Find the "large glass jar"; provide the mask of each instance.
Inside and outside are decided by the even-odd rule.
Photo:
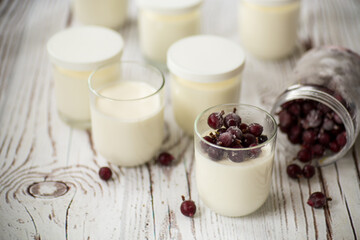
[[[354,143],[359,132],[360,124],[360,56],[352,51],[341,47],[333,46],[327,46],[311,50],[302,57],[297,64],[292,77],[292,85],[282,93],[277,99],[272,111],[273,113],[278,112],[280,108],[291,101],[300,99],[318,102],[326,106],[322,121],[326,118],[329,111],[333,114],[335,122],[342,122],[346,136],[346,144],[338,151],[330,151],[316,161],[320,166],[329,164],[344,156]],[[320,132],[325,130],[322,128]]]

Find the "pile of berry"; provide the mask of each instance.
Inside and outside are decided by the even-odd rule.
[[[254,147],[268,140],[267,136],[262,134],[263,132],[263,126],[257,123],[246,124],[241,122],[241,117],[236,112],[236,108],[234,108],[233,112],[229,113],[226,116],[224,111],[211,113],[207,120],[208,126],[215,130],[211,132],[203,138],[205,141],[201,143],[202,148],[207,155],[213,160],[217,161],[227,157],[234,162],[241,162],[248,158],[252,158],[256,157],[260,154],[261,150],[256,148],[246,151],[226,150],[212,146],[212,144],[222,147],[237,149]]]

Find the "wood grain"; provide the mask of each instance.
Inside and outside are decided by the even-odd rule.
[[[114,172],[112,181],[104,182],[99,179],[97,172],[100,166],[109,165],[96,151],[89,131],[83,131],[70,128],[61,122],[56,112],[51,66],[45,50],[45,45],[50,36],[64,28],[78,24],[72,15],[69,1],[61,0],[45,1],[1,0],[0,5],[0,240],[40,239],[187,239],[357,239],[360,235],[360,140],[346,156],[335,164],[317,170],[316,178],[291,181],[284,170],[297,149],[288,145],[284,136],[280,134],[278,140],[271,192],[265,204],[254,214],[240,218],[227,218],[216,214],[204,206],[198,196],[194,175],[193,140],[185,136],[174,122],[169,95],[165,112],[166,120],[166,136],[162,149],[171,152],[177,159],[175,166],[164,168],[157,166],[153,161],[141,167],[131,168],[120,168],[110,164]],[[360,52],[360,2],[355,0],[338,1],[334,0],[303,0],[300,23],[298,48],[290,58],[272,62],[261,61],[249,55],[243,77],[241,102],[257,105],[270,110],[276,96],[288,86],[290,73],[297,60],[307,48],[327,44],[339,44]],[[202,32],[209,34],[221,35],[238,42],[236,19],[237,0],[209,0],[204,3]],[[138,47],[136,8],[134,1],[130,1],[128,22],[120,32],[127,43],[122,59],[144,61]],[[307,206],[306,202],[310,193],[319,190],[323,191],[333,198],[328,208],[317,210]],[[195,201],[198,209],[195,219],[184,217],[179,210],[182,195]],[[35,189],[28,188],[37,184]]]

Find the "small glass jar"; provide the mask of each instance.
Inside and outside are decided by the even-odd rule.
[[[278,59],[286,56],[292,53],[296,45],[297,35],[297,29],[300,6],[300,0],[239,0],[239,31],[243,46],[251,53],[257,57],[264,59]]]
[[[317,159],[317,164],[321,166],[329,164],[344,156],[354,143],[359,132],[360,126],[360,67],[360,56],[350,50],[341,47],[333,46],[326,46],[313,49],[305,54],[299,61],[294,70],[291,86],[284,91],[277,99],[271,113],[279,112],[282,106],[286,106],[291,101],[295,101],[309,100],[318,102],[326,106],[321,108],[322,118],[318,118],[323,122],[318,125],[323,127],[325,123],[325,118],[331,118],[333,122],[343,124],[346,132],[346,143],[338,153],[329,151],[324,156]],[[330,109],[334,112],[333,116],[329,116]],[[336,130],[331,130],[331,135],[335,131]],[[327,132],[322,129],[320,132]],[[334,139],[334,142],[339,140]]]
[[[263,205],[269,194],[271,185],[275,151],[277,128],[276,122],[270,114],[259,108],[250,105],[236,104],[226,104],[207,109],[198,116],[195,122],[195,133],[194,137],[196,172],[196,182],[199,195],[204,204],[217,213],[227,216],[236,217],[247,215],[255,211]],[[252,147],[238,148],[223,147],[209,142],[203,138],[215,130],[210,128],[207,123],[208,117],[211,113],[224,111],[225,115],[232,112],[236,107],[236,112],[241,118],[241,122],[247,124],[254,123],[258,123],[263,126],[263,130],[262,134],[267,136],[267,140]]]
[[[82,128],[86,128],[90,127],[90,118],[89,95],[87,81],[90,74],[93,70],[104,64],[112,62],[119,61],[122,53],[124,43],[122,37],[116,32],[106,28],[94,26],[86,26],[67,29],[57,33],[48,41],[47,46],[48,53],[53,66],[53,70],[55,85],[56,102],[59,115],[62,120],[73,127]],[[103,72],[103,77],[107,79],[107,75],[111,74],[111,70]]]
[[[139,11],[138,18],[139,39],[142,52],[146,59],[156,64],[166,64],[166,53],[171,44],[172,44],[178,40],[189,36],[198,34],[200,31],[200,6],[203,0],[162,0],[158,1],[152,0],[138,0]]]
[[[142,164],[152,159],[162,145],[164,128],[164,78],[162,73],[157,69],[151,66],[133,62],[121,62],[114,65],[105,66],[93,72],[89,79],[91,113],[92,133],[95,149],[110,162],[120,166],[131,167]],[[103,71],[108,71],[108,69],[114,69],[113,74],[106,79],[103,78]]]
[[[73,10],[75,18],[80,22],[87,25],[97,25],[115,29],[122,27],[127,17],[127,0],[74,0]]]
[[[237,103],[239,100],[239,96],[241,85],[241,75],[245,62],[245,56],[241,48],[236,44],[226,39],[217,36],[205,35],[198,35],[179,40],[170,47],[168,53],[167,65],[171,74],[171,93],[173,110],[177,124],[189,135],[193,136],[193,127],[196,116],[205,109],[215,105],[229,103]]]

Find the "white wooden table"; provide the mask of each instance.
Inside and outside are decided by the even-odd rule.
[[[345,157],[334,164],[317,170],[315,177],[310,180],[293,180],[288,178],[285,169],[295,152],[295,148],[289,148],[283,136],[278,137],[277,153],[270,196],[264,205],[252,215],[240,218],[223,217],[212,212],[199,200],[194,177],[193,139],[185,137],[174,122],[170,101],[166,108],[167,136],[163,149],[175,155],[178,161],[174,167],[163,168],[151,163],[141,167],[128,169],[111,166],[115,178],[107,183],[98,178],[98,168],[109,164],[98,154],[93,146],[90,132],[72,129],[61,122],[56,112],[51,68],[45,47],[48,38],[58,31],[75,24],[70,9],[70,2],[65,0],[0,0],[0,240],[47,239],[68,239],[72,240],[87,239],[184,239],[344,239],[360,239],[360,140]],[[262,106],[269,111],[276,96],[286,88],[289,74],[296,61],[303,53],[304,44],[310,39],[314,46],[325,44],[339,44],[360,52],[360,0],[304,0],[302,4],[301,23],[299,34],[299,48],[291,57],[283,61],[263,62],[249,56],[243,78],[242,102]],[[236,18],[236,0],[204,0],[203,32],[220,35],[238,41]],[[130,20],[121,31],[126,43],[123,59],[143,61],[138,46],[135,0],[130,0]],[[306,203],[310,192],[322,190],[334,200],[324,209],[311,209]],[[194,218],[185,217],[180,213],[181,195],[193,198],[199,210]]]

